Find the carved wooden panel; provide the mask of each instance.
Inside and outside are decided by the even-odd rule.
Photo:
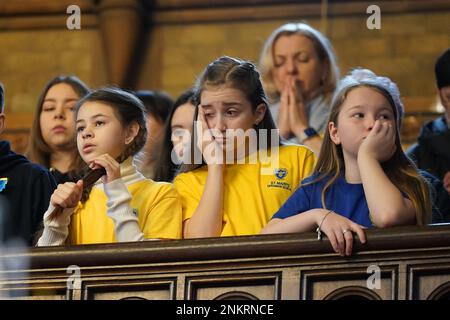
[[[66,282],[54,282],[48,281],[44,282],[40,281],[36,283],[37,282],[21,282],[16,283],[6,283],[0,284],[0,297],[6,299],[29,300],[65,300],[69,298],[67,294]]]
[[[176,278],[168,279],[164,279],[141,277],[137,278],[123,277],[121,278],[117,277],[105,280],[103,279],[94,279],[84,280],[82,286],[82,299],[95,300],[167,300],[171,300],[175,299]]]
[[[373,288],[369,288],[367,281],[371,275],[367,270],[368,266],[363,267],[359,266],[352,266],[336,268],[321,268],[318,270],[306,270],[301,272],[301,284],[302,288],[301,299],[310,299],[317,300],[328,299],[332,300],[345,299],[390,300],[397,299],[397,286],[398,268],[394,265],[379,266],[381,271],[379,285],[379,289]]]
[[[0,273],[0,296],[21,299],[157,299],[165,300],[260,299],[276,300],[283,299],[450,299],[450,224],[422,227],[406,227],[366,230],[367,243],[363,246],[356,240],[353,256],[344,258],[334,253],[328,240],[318,241],[313,233],[197,239],[165,241],[40,248],[32,248],[26,253],[20,252],[0,253],[0,258],[7,265],[12,261],[26,257],[31,265]],[[370,266],[377,266],[379,284],[374,286],[368,284]],[[79,268],[79,280],[76,286],[70,281],[74,274],[67,271],[74,266]]]
[[[187,294],[185,299],[204,300],[222,299],[257,300],[274,300],[280,298],[281,272],[271,274],[259,273],[253,273],[245,274],[241,273],[237,274],[230,274],[225,272],[221,273],[209,274],[205,276],[190,277],[186,279]]]
[[[410,289],[409,294],[409,299],[418,299],[423,300],[427,299],[436,300],[450,300],[450,262],[441,263],[433,263],[413,265],[408,268],[409,284]]]

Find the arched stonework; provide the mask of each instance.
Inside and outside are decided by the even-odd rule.
[[[348,287],[343,287],[333,291],[324,298],[326,300],[381,300],[381,297],[371,290],[363,287],[357,286],[346,286]]]

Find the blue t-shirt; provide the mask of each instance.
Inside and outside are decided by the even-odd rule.
[[[325,202],[327,209],[331,210],[359,224],[369,228],[373,226],[369,216],[369,211],[362,184],[350,184],[346,182],[345,178],[342,174],[327,190],[325,198]],[[329,179],[325,179],[305,186],[303,184],[313,181],[318,175],[314,175],[303,180],[300,186],[271,218],[278,218],[283,219],[312,209],[323,208],[321,200],[322,191],[326,183]]]

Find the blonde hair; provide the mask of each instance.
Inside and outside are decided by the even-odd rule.
[[[272,102],[277,101],[280,97],[280,93],[276,87],[273,74],[273,70],[275,66],[273,55],[274,46],[277,40],[283,36],[289,36],[297,34],[302,35],[310,39],[313,43],[320,61],[322,64],[326,64],[328,68],[322,83],[322,91],[327,101],[330,102],[337,84],[339,77],[339,72],[333,47],[327,38],[317,30],[305,23],[287,23],[274,30],[265,43],[261,53],[259,66],[262,80],[267,95]]]
[[[388,160],[382,164],[383,170],[394,185],[411,200],[416,212],[416,225],[424,225],[430,222],[431,218],[430,214],[432,209],[430,190],[427,181],[421,176],[413,162],[406,156],[402,150],[400,142],[400,133],[401,119],[403,115],[403,105],[400,99],[400,95],[397,85],[388,78],[376,76],[372,71],[365,69],[355,69],[341,81],[337,89],[331,105],[331,112],[329,118],[328,123],[333,122],[338,126],[338,117],[344,102],[349,92],[360,87],[368,87],[382,94],[389,102],[393,110],[396,123],[396,150],[393,156]],[[336,180],[345,170],[343,154],[341,145],[337,145],[332,142],[329,131],[326,129],[318,161],[314,170],[314,174],[318,177],[310,183],[319,181],[326,178],[329,178],[322,191],[322,205],[326,209],[325,196],[327,191]]]

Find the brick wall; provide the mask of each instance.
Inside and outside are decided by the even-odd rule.
[[[75,74],[89,85],[96,86],[106,83],[106,71],[103,59],[103,51],[98,30],[67,31],[69,30],[5,31],[0,31],[0,80],[5,84],[7,112],[33,112],[40,94],[47,81],[59,74]]]
[[[434,102],[435,88],[433,67],[437,56],[450,46],[450,12],[437,12],[381,15],[381,30],[370,30],[366,28],[366,20],[368,15],[363,12],[358,16],[335,17],[328,20],[327,34],[335,48],[342,74],[346,73],[354,67],[361,66],[369,68],[377,73],[391,77],[397,83],[404,97],[429,97],[430,103]],[[222,55],[229,55],[257,61],[264,42],[273,29],[290,20],[272,20],[274,21],[251,22],[209,23],[181,25],[158,25],[147,35],[149,43],[158,38],[158,43],[153,43],[144,62],[138,84],[142,88],[150,84],[154,87],[162,88],[175,95],[191,85],[195,78],[210,61]],[[305,20],[316,28],[321,29],[320,20],[312,18]]]
[[[320,30],[322,25],[319,13],[310,13],[320,7],[316,4],[310,6],[299,4],[270,9],[261,2],[261,6],[256,5],[248,12],[239,8],[223,9],[213,8],[209,17],[209,11],[196,15],[195,11],[157,9],[151,13],[151,25],[142,39],[146,46],[142,46],[142,60],[138,62],[137,72],[133,76],[137,88],[165,90],[174,97],[192,85],[196,77],[210,61],[222,55],[229,55],[251,60],[257,62],[264,42],[273,29],[286,22],[304,19]],[[403,95],[407,111],[433,110],[436,100],[433,67],[436,58],[442,51],[450,46],[450,6],[444,6],[442,1],[432,0],[433,10],[398,10],[385,10],[385,5],[381,4],[381,30],[367,30],[366,24],[367,15],[362,4],[350,10],[351,3],[339,14],[330,14],[325,32],[334,44],[342,74],[347,73],[352,67],[359,66],[367,67],[379,74],[390,76],[398,84]],[[16,28],[14,17],[3,17],[0,12],[0,79],[6,86],[7,111],[13,121],[8,122],[8,128],[23,129],[24,123],[16,120],[20,114],[33,112],[40,92],[47,81],[57,74],[76,74],[90,86],[97,87],[108,83],[108,65],[101,36],[100,21],[92,8],[92,4],[88,4],[89,15],[84,21],[90,22],[79,31],[70,31],[65,28],[65,12],[61,12],[58,20],[50,20],[47,28],[41,17],[32,17],[39,27]],[[410,136],[414,135],[421,121],[409,121],[415,125]],[[344,7],[333,3],[332,12]],[[416,5],[426,8],[425,4],[415,1]],[[55,13],[61,11],[62,7],[54,8]],[[21,23],[28,21],[25,14]],[[13,23],[8,27],[8,20]],[[445,9],[436,10],[440,6]]]

